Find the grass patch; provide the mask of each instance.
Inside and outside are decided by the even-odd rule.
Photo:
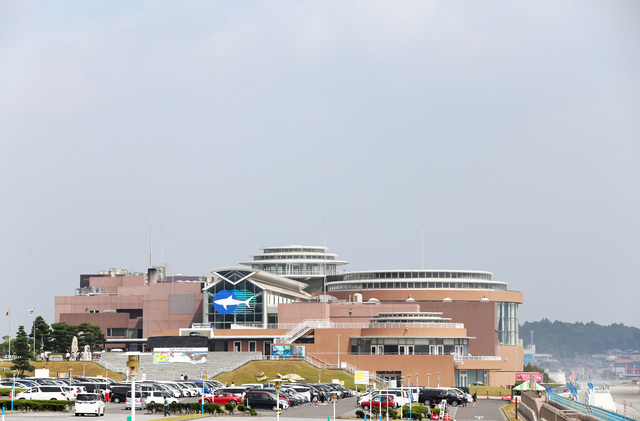
[[[125,376],[120,373],[112,372],[93,362],[76,361],[74,362],[65,361],[61,362],[32,362],[30,364],[37,368],[44,368],[49,370],[51,377],[58,377],[59,373],[61,376],[70,374],[74,377],[81,377],[83,373],[83,368],[86,377],[105,377],[105,373],[110,378],[117,380],[124,380]],[[13,372],[10,371],[10,367],[14,364],[10,361],[1,361],[0,365],[2,377],[13,377]],[[33,376],[35,372],[26,372],[26,376]]]
[[[232,372],[223,373],[215,378],[225,384],[235,382],[236,385],[247,383],[267,383],[267,380],[258,382],[256,374],[263,373],[269,379],[279,379],[278,373],[282,375],[293,373],[297,374],[309,382],[317,382],[320,374],[320,382],[325,383],[331,383],[334,378],[344,382],[345,387],[355,389],[353,376],[341,370],[321,370],[306,363],[299,361],[253,361],[243,366]]]
[[[166,417],[158,418],[157,420],[161,420],[168,421],[177,420],[194,419],[207,417],[211,416],[207,414],[187,414],[189,415],[175,416]]]
[[[498,386],[478,386],[477,393],[478,399],[480,399],[487,396],[487,394],[490,396],[498,396],[511,395],[511,390]],[[472,385],[469,387],[469,391],[472,395],[476,390],[476,386]]]
[[[511,420],[515,421],[516,419],[515,407],[515,403],[511,403],[502,407],[502,408],[509,419],[511,421]]]

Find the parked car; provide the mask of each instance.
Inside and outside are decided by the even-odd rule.
[[[264,390],[251,390],[246,392],[243,403],[247,406],[251,408],[259,408],[276,410],[278,406],[282,409],[287,409],[289,406],[287,402],[284,398],[280,398],[280,404],[277,403],[276,396],[272,393],[268,391]]]
[[[242,397],[230,392],[226,392],[222,391],[224,392],[219,392],[212,395],[210,394],[205,396],[204,399],[205,403],[216,403],[222,405],[229,403],[231,403],[235,405],[242,402]],[[202,403],[202,399],[203,398],[199,399],[199,403]]]
[[[428,388],[424,388],[420,390],[419,398],[419,402],[424,405],[432,407],[437,404],[446,399],[447,404],[454,407],[463,404],[463,398],[456,393],[452,391],[445,389]]]
[[[136,410],[139,409],[141,410],[146,408],[146,399],[144,395],[145,392],[136,389],[134,398],[132,399],[131,391],[128,391],[126,395],[125,405],[125,409],[131,409],[133,405]]]
[[[393,398],[396,405],[400,406],[409,405],[412,403],[412,399],[409,395],[409,393],[407,390],[397,389],[384,389],[379,392],[380,395],[391,395]],[[375,392],[374,395],[375,397]]]
[[[46,386],[34,386],[24,391],[17,394],[15,399],[51,400],[70,400],[63,390],[62,386]]]
[[[163,404],[166,397],[169,404],[176,403],[180,402],[173,395],[165,391],[155,390],[153,391],[142,392],[145,398],[146,404],[152,403],[157,404]]]
[[[110,390],[110,394],[109,398],[110,402],[118,403],[123,402],[126,400],[127,393],[131,391],[131,385],[127,386],[112,386]]]
[[[76,396],[75,405],[75,416],[90,414],[97,416],[104,416],[106,404],[102,395],[98,393],[81,393]]]
[[[361,408],[365,411],[372,407],[376,407],[383,410],[387,408],[395,408],[396,405],[392,396],[390,395],[379,395],[370,400],[361,402]]]

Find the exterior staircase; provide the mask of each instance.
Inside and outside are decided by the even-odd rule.
[[[153,357],[151,353],[140,353],[140,371],[147,379],[158,380],[179,380],[181,375],[187,375],[189,379],[199,379],[205,376],[212,378],[223,372],[232,371],[253,360],[262,359],[261,353],[257,352],[210,352],[208,355],[208,361],[202,364],[153,364]],[[107,353],[102,353],[101,357],[95,360],[96,363],[112,371],[119,372],[125,374],[128,372],[126,364],[129,357],[124,353],[117,353],[109,352]]]
[[[304,320],[295,326],[279,338],[275,338],[274,343],[279,344],[290,344],[292,343],[310,330],[314,328],[333,328],[334,323],[329,320],[325,319],[321,319],[319,320]]]

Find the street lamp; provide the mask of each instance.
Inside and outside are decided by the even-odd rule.
[[[437,372],[437,387],[440,387],[440,372]]]
[[[411,374],[408,374],[407,377],[407,384],[406,386],[411,386],[411,380],[410,382]],[[406,385],[402,385],[404,386]]]
[[[430,379],[431,373],[427,373],[428,381],[428,383],[427,387],[430,387]]]
[[[338,342],[338,369],[340,369],[340,340],[341,334],[337,334]]]
[[[415,373],[416,379],[416,387],[419,387],[419,373]]]

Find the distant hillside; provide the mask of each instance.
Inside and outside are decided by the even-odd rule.
[[[543,319],[538,322],[526,322],[520,326],[520,337],[526,346],[531,343],[531,330],[534,330],[533,341],[536,346],[536,352],[553,354],[556,358],[571,357],[578,355],[590,355],[600,353],[604,353],[609,350],[616,349],[624,350],[631,349],[640,350],[640,329],[619,324],[613,324],[609,326],[604,326],[591,322],[586,324],[582,323],[566,323],[558,321],[552,322],[547,319]]]

